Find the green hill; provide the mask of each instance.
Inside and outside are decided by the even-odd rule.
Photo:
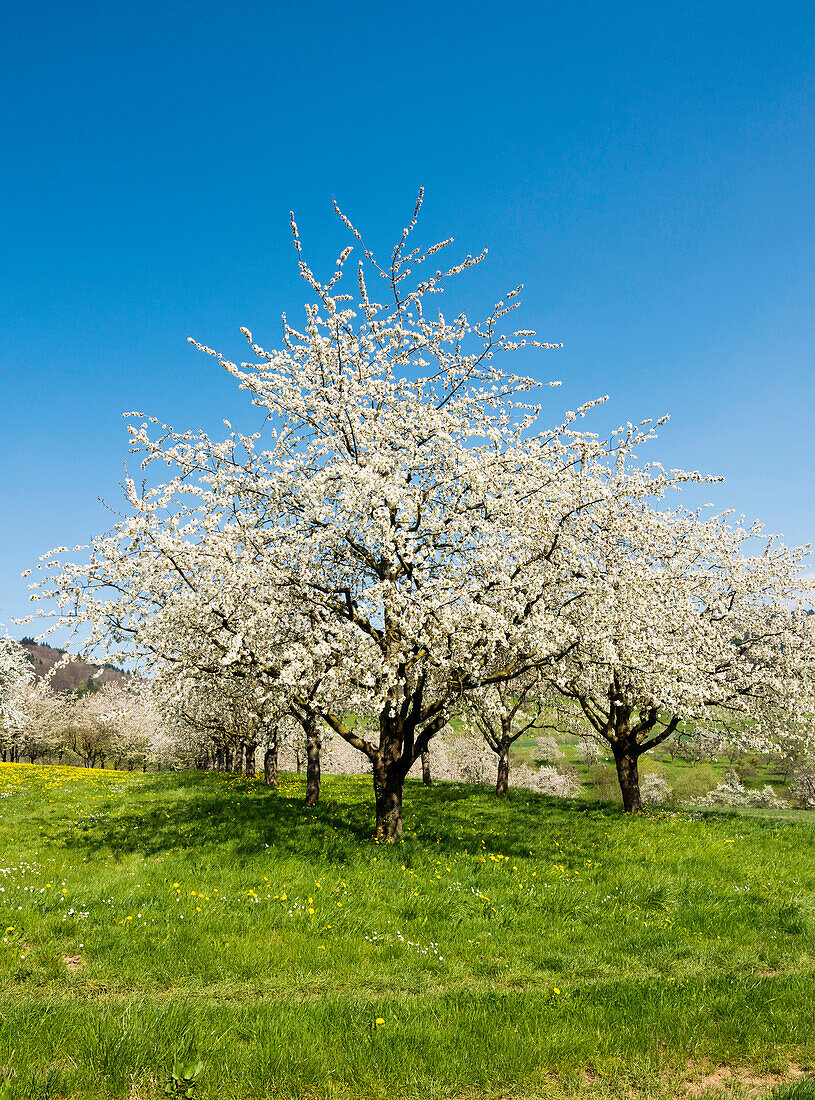
[[[551,799],[516,790],[502,801],[480,787],[408,782],[405,840],[391,848],[373,842],[370,778],[326,776],[322,805],[304,811],[302,779],[286,775],[278,792],[244,779],[209,773],[146,775],[0,764],[0,922],[5,930],[0,948],[0,1059],[24,1096],[157,1098],[176,1057],[205,1063],[194,1097],[402,1098],[491,1097],[649,1097],[763,1094],[815,1067],[815,824],[803,814],[657,813],[627,818],[614,806]]]

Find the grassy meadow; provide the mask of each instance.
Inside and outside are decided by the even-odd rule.
[[[569,1097],[654,1098],[768,1094],[815,1100],[808,1078],[815,1070],[815,818],[799,813],[653,811],[627,819],[615,805],[514,792],[498,801],[488,788],[408,782],[403,843],[390,848],[371,840],[373,810],[370,778],[326,776],[320,807],[302,808],[303,779],[285,774],[276,792],[244,778],[207,773],[147,775],[0,763],[0,1066],[10,1098],[153,1098],[161,1095],[175,1058],[204,1062],[194,1097],[392,1098]]]

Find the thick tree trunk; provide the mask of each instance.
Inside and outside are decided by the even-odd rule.
[[[224,770],[230,773],[233,769],[233,760],[234,752],[232,744],[226,743],[224,750]]]
[[[405,747],[406,731],[397,716],[392,713],[393,707],[389,705],[387,710],[379,716],[380,739],[378,752],[372,761],[376,812],[376,837],[395,844],[402,835],[402,803],[404,782],[406,773],[414,758],[405,758]]]
[[[641,812],[643,808],[640,795],[638,771],[638,754],[634,745],[628,740],[614,745],[613,749],[619,782],[622,795],[624,811],[628,813],[636,813]]]
[[[319,801],[321,776],[321,763],[320,759],[321,743],[320,733],[316,719],[311,719],[308,724],[306,732],[307,776],[305,806],[316,806]]]
[[[430,755],[429,750],[425,750],[421,754],[422,783],[427,786],[432,786],[432,780],[430,762]]]
[[[256,758],[257,744],[252,742],[246,742],[246,749],[245,772],[247,778],[253,778],[256,773]]]
[[[377,775],[377,766],[375,763],[374,779],[376,812],[376,835],[378,839],[383,839],[390,843],[396,843],[402,835],[402,804],[403,780],[392,775],[392,769],[381,769],[381,775]]]
[[[508,793],[509,783],[509,752],[508,747],[502,747],[499,751],[497,772],[496,795],[502,795]]]
[[[244,752],[245,744],[243,741],[239,741],[236,747],[234,764],[233,766],[236,774],[243,774],[244,768]]]
[[[387,711],[380,715],[380,740],[378,753],[372,761],[376,811],[376,837],[395,844],[401,837],[403,825],[402,816],[402,803],[405,776],[414,758],[405,754],[406,738],[413,739],[389,706]]]
[[[278,753],[276,743],[274,747],[267,747],[264,754],[264,785],[276,788],[278,784]]]

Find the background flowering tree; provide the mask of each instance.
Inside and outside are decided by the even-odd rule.
[[[801,578],[807,549],[789,549],[771,538],[757,555],[748,552],[750,541],[761,537],[761,527],[729,522],[729,517],[675,510],[656,511],[642,492],[642,472],[617,471],[609,480],[606,499],[585,516],[586,532],[580,543],[584,557],[577,567],[582,596],[563,610],[574,628],[575,644],[567,660],[549,679],[553,689],[574,706],[564,708],[563,717],[574,721],[577,712],[612,749],[626,811],[641,810],[638,768],[639,756],[669,739],[683,720],[716,725],[733,742],[769,751],[795,728],[800,739],[810,737],[814,656],[812,618],[805,613],[805,602],[813,587]],[[661,478],[652,484],[661,493]]]
[[[33,678],[33,672],[27,655],[20,645],[8,637],[0,638],[0,749],[4,759],[18,760],[20,756],[21,738],[25,723],[25,717],[22,704],[25,693]]]
[[[475,728],[498,759],[497,766],[496,794],[505,794],[509,786],[510,761],[509,756],[511,747],[521,736],[552,727],[548,721],[544,695],[537,677],[527,676],[511,682],[498,682],[469,692],[466,701],[466,712]]]
[[[45,681],[28,680],[18,698],[19,722],[17,726],[17,754],[32,763],[45,758],[61,760],[67,750],[62,737],[68,698],[54,693]]]
[[[165,665],[156,675],[154,682],[160,708],[179,756],[187,766],[206,767],[254,776],[258,749],[264,750],[264,780],[269,787],[277,785],[277,761],[283,717],[274,695],[265,689],[262,682],[249,674],[235,675],[232,671],[225,673],[202,673],[196,669],[179,669],[173,665]]]

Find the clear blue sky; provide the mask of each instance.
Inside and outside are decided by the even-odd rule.
[[[375,245],[390,246],[409,215],[418,185],[427,187],[422,239],[456,234],[461,252],[489,247],[489,259],[457,292],[476,311],[524,281],[523,324],[565,348],[524,360],[522,369],[565,382],[546,397],[552,414],[607,391],[613,399],[595,425],[672,414],[653,453],[668,464],[723,474],[727,484],[708,493],[717,505],[760,517],[794,543],[815,538],[815,6],[808,2],[559,3],[224,3],[178,0],[134,4],[26,2],[5,9],[0,84],[1,206],[0,623],[29,611],[22,571],[52,545],[82,543],[111,522],[98,496],[116,506],[127,442],[121,412],[137,408],[179,427],[217,428],[223,416],[253,427],[253,414],[217,367],[186,344],[186,335],[241,356],[241,323],[269,347],[279,338],[281,310],[295,315],[306,298],[290,245],[288,210],[294,208],[309,257],[325,273],[345,239],[330,206],[334,194]]]

